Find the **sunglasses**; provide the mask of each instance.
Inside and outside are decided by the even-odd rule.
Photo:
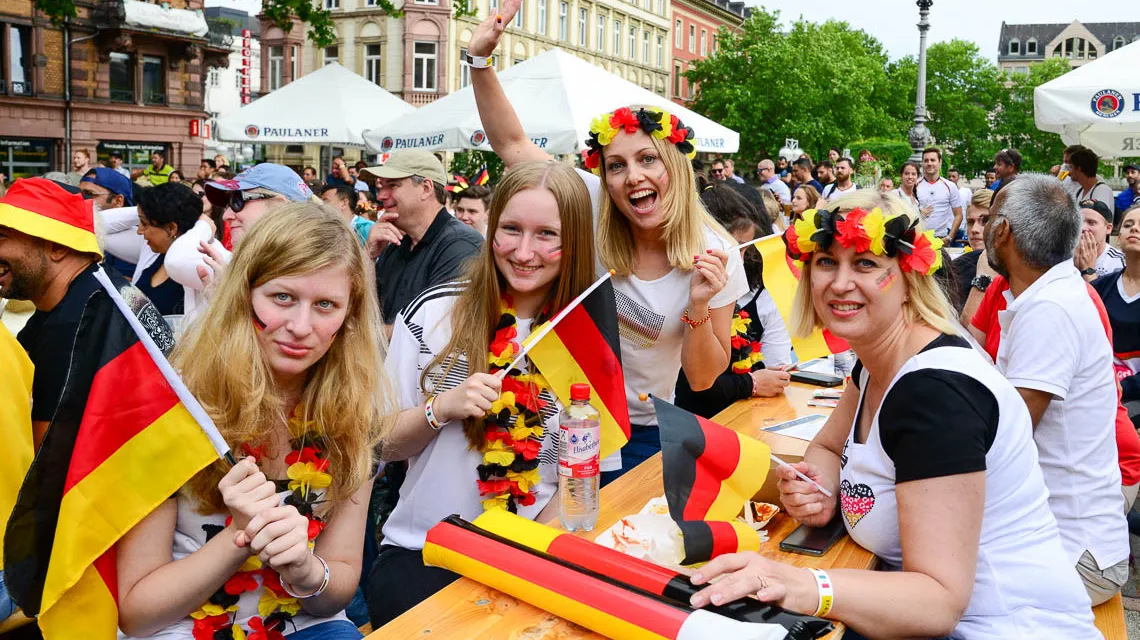
[[[235,213],[241,212],[244,208],[247,202],[264,199],[272,198],[272,195],[260,193],[248,193],[240,191],[235,191],[231,193],[228,207]]]
[[[723,169],[720,170],[716,169],[712,169],[711,172],[713,174],[721,174],[723,173]]]

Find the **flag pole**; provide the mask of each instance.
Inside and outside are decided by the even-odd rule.
[[[736,251],[742,250],[748,247],[759,243],[770,238],[779,236],[782,234],[775,233],[766,235],[741,244],[736,246],[735,249]]]
[[[499,371],[496,376],[501,382],[510,371],[520,364],[534,345],[541,341],[546,335],[587,297],[614,275],[615,271],[611,269],[592,284],[535,334],[526,340],[523,347],[518,355],[509,366]]]

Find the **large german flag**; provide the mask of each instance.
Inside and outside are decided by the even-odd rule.
[[[626,444],[630,436],[630,424],[622,370],[615,294],[610,280],[606,279],[544,336],[541,327],[531,333],[539,340],[530,347],[529,356],[564,405],[570,405],[570,386],[575,383],[589,383],[592,391],[591,404],[601,412],[601,458],[605,458]]]
[[[4,325],[0,324],[0,375],[0,431],[3,435],[4,446],[0,447],[0,517],[6,521],[13,509],[16,498],[16,489],[20,486],[33,459],[33,451],[30,398],[33,378],[33,365],[22,347]],[[0,530],[0,545],[3,541],[3,532]],[[0,558],[0,570],[4,567]]]
[[[774,234],[755,244],[763,259],[763,270],[762,275],[765,288],[771,296],[786,325],[791,327],[792,308],[796,290],[799,285],[800,271],[786,253],[786,246],[779,234]],[[809,337],[799,337],[791,331],[793,347],[799,360],[803,362],[831,354],[846,351],[850,348],[846,341],[836,337],[826,330],[817,328]]]
[[[27,615],[38,615],[41,631],[48,640],[69,638],[114,639],[117,627],[117,588],[114,545],[127,532],[203,468],[215,460],[225,446],[209,419],[194,401],[104,272],[95,274],[105,288],[92,295],[84,308],[60,405],[24,481],[7,528],[4,546],[6,577],[12,596]]]
[[[686,554],[683,564],[702,562],[725,553],[759,549],[759,534],[748,525],[735,519],[745,505],[763,485],[769,469],[770,448],[764,443],[697,416],[654,397],[662,448],[663,481],[670,514],[681,530]]]

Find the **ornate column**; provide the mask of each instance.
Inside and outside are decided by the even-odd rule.
[[[922,151],[928,144],[930,139],[930,130],[925,126],[926,118],[926,49],[927,33],[930,27],[928,18],[930,9],[933,4],[933,0],[917,0],[920,16],[920,20],[917,26],[920,34],[920,45],[918,61],[917,88],[914,121],[914,125],[909,131],[909,140],[913,152],[910,160],[921,163]]]

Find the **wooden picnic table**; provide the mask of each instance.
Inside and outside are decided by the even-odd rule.
[[[468,640],[601,640],[602,636],[468,578],[460,579],[370,635],[366,640],[390,640],[434,638],[461,638]],[[811,413],[829,413],[831,409],[808,407],[807,403],[816,387],[793,383],[782,397],[741,400],[713,418],[718,423],[762,440],[781,451],[802,453],[808,442],[764,431],[765,427]],[[657,454],[603,489],[598,520],[594,531],[574,534],[591,540],[623,517],[636,513],[651,499],[663,495],[661,455]],[[798,525],[793,519],[781,512],[766,527],[770,539],[762,545],[760,552],[767,557],[801,567],[870,569],[876,563],[873,555],[846,536],[821,558],[787,553],[779,551],[779,542]],[[843,625],[837,623],[837,630],[828,636],[828,640],[834,640],[843,636]],[[546,524],[560,528],[556,519]]]

